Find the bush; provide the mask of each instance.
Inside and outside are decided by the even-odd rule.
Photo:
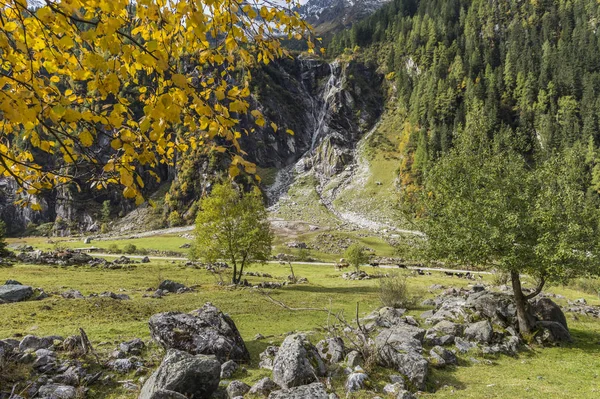
[[[103,234],[104,234],[108,233],[110,229],[109,228],[107,223],[102,223],[100,228],[100,232]]]
[[[50,222],[51,223],[45,223],[38,226],[36,230],[37,234],[38,235],[47,237],[51,235],[53,227],[54,227],[54,223]]]
[[[409,295],[407,284],[407,276],[402,274],[395,273],[387,277],[379,279],[380,291],[380,299],[384,306],[396,308],[410,308],[414,306],[415,302],[415,298]]]
[[[123,248],[123,252],[126,254],[135,254],[137,250],[137,247],[133,244],[126,244]]]
[[[109,253],[120,254],[122,252],[116,244],[110,244],[108,247],[108,251]]]
[[[144,248],[139,248],[141,249],[137,249],[137,254],[142,255],[149,255],[149,253],[150,253],[148,249]]]
[[[184,224],[183,218],[180,215],[178,211],[173,211],[169,214],[168,219],[168,223],[170,227],[175,227],[180,226]]]

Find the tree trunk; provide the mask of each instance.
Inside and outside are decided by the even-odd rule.
[[[531,333],[532,327],[529,316],[527,312],[527,299],[523,293],[519,273],[511,271],[511,278],[513,291],[517,313],[518,324],[521,335]]]
[[[239,280],[237,274],[237,264],[235,260],[235,258],[232,258],[233,267],[232,284],[236,285],[239,284]]]

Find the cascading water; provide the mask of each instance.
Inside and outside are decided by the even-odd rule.
[[[337,60],[328,65],[329,69],[329,75],[323,88],[317,91],[318,95],[314,96],[315,90],[310,90],[308,83],[313,79],[314,70],[322,65],[318,60],[299,58],[301,69],[301,79],[300,84],[310,105],[306,111],[307,133],[310,132],[310,139],[311,144],[307,151],[299,157],[295,164],[289,165],[279,170],[272,185],[267,188],[266,192],[269,204],[274,205],[287,190],[294,180],[295,174],[302,169],[305,161],[304,158],[311,155],[313,151],[318,145],[320,140],[328,135],[331,108],[334,103],[337,94],[342,90],[344,82],[344,75],[340,64]]]
[[[310,151],[314,150],[314,149],[318,143],[319,138],[323,137],[328,133],[329,129],[327,121],[331,106],[332,101],[334,101],[337,94],[342,90],[343,84],[343,76],[340,65],[338,61],[335,61],[329,65],[330,71],[330,75],[322,94],[321,106],[316,119],[317,122],[312,137]]]

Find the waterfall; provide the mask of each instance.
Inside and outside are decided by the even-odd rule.
[[[321,98],[321,106],[317,116],[316,117],[316,125],[312,135],[312,140],[310,150],[311,152],[318,143],[319,139],[326,135],[329,130],[327,117],[329,114],[332,103],[335,99],[336,95],[342,90],[343,84],[343,76],[339,62],[337,60],[330,64],[329,63],[330,74],[329,78],[324,88]]]
[[[341,92],[344,85],[344,76],[343,69],[339,62],[335,61],[328,65],[329,71],[329,76],[325,75],[326,83],[318,88],[311,87],[316,80],[314,74],[319,74],[318,69],[324,65],[319,61],[314,59],[299,57],[298,60],[301,66],[300,81],[300,86],[305,95],[309,105],[305,111],[305,115],[307,123],[306,133],[310,140],[310,147],[292,163],[280,169],[277,173],[274,183],[267,187],[266,192],[269,205],[275,205],[281,196],[285,194],[295,179],[296,175],[303,172],[307,166],[306,159],[310,157],[319,143],[330,131],[329,124],[331,120],[332,107],[335,103],[337,94]]]

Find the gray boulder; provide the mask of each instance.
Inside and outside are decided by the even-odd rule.
[[[275,357],[276,356],[279,349],[277,346],[268,346],[260,355],[259,368],[263,368],[265,369],[272,370]]]
[[[33,296],[34,292],[32,287],[18,284],[11,284],[7,285],[0,285],[0,303],[11,303],[23,301],[30,299]]]
[[[443,367],[449,365],[455,365],[458,363],[456,355],[450,351],[446,349],[441,346],[437,346],[432,348],[430,352],[430,360],[431,364],[437,367]]]
[[[221,365],[221,376],[220,374],[221,379],[227,379],[234,375],[235,372],[239,369],[239,365],[234,361],[233,360],[229,360]]]
[[[319,383],[312,383],[312,384],[295,387],[290,389],[286,389],[275,391],[270,394],[268,398],[273,399],[329,399],[329,395],[327,393],[323,384]]]
[[[230,383],[227,387],[226,391],[229,398],[231,399],[245,395],[250,389],[250,386],[246,384],[243,382],[235,380]]]
[[[173,391],[193,399],[209,399],[219,386],[221,366],[214,356],[198,355],[194,355],[175,349],[169,349],[159,368],[150,376],[142,388],[139,399],[150,399],[158,391]]]
[[[416,396],[410,392],[406,390],[402,390],[397,394],[395,398],[398,399],[416,399]]]
[[[187,287],[183,284],[170,280],[165,280],[160,283],[160,284],[158,288],[159,289],[173,293],[177,293],[180,289],[186,289]]]
[[[462,334],[463,330],[463,326],[457,323],[447,320],[442,320],[436,324],[427,331],[427,335],[434,334],[439,336],[450,335],[457,336]]]
[[[493,335],[493,328],[491,324],[488,320],[483,320],[478,322],[468,325],[464,333],[464,337],[468,340],[470,340],[482,343],[490,343]]]
[[[367,382],[368,378],[367,374],[360,372],[354,372],[349,374],[346,380],[345,384],[345,388],[346,392],[355,392],[364,389]]]
[[[255,396],[262,396],[266,397],[273,391],[282,389],[282,388],[269,378],[265,377],[254,384],[250,389],[248,393]]]
[[[474,348],[478,346],[476,344],[456,336],[455,341],[455,345],[457,350],[461,353],[465,353]]]
[[[568,331],[568,327],[565,315],[559,306],[549,298],[540,298],[530,304],[530,311],[538,320],[543,321],[551,321],[556,322],[560,324]]]
[[[150,397],[150,399],[187,399],[186,396],[176,392],[168,390],[161,390],[154,392]]]
[[[57,384],[48,384],[40,387],[38,392],[38,396],[42,398],[57,399],[74,399],[78,397],[76,388],[72,386]]]
[[[414,328],[410,329],[405,327],[399,328],[394,327],[381,332],[375,339],[375,344],[378,351],[378,362],[381,366],[393,368],[408,378],[418,389],[425,390],[425,382],[429,371],[428,362],[422,355],[422,341],[425,330]]]
[[[465,304],[465,306],[473,309],[489,320],[496,322],[505,327],[512,325],[516,325],[516,308],[514,304],[514,300],[512,295],[487,291],[483,291],[469,295]]]
[[[304,334],[293,334],[286,337],[279,349],[274,361],[273,368],[273,379],[277,384],[286,389],[312,383],[320,376],[324,376],[326,372],[324,363],[317,350],[308,340]]]
[[[221,362],[233,360],[247,363],[250,359],[250,355],[232,319],[210,303],[206,303],[202,308],[190,313],[169,312],[157,314],[151,317],[149,323],[152,338],[167,349],[174,348],[193,354],[215,355]]]
[[[19,352],[32,351],[36,351],[40,349],[46,349],[50,348],[53,344],[55,339],[60,339],[60,337],[49,336],[47,337],[39,337],[32,335],[28,335],[23,338],[19,344]]]
[[[322,359],[330,363],[336,363],[341,362],[344,358],[345,352],[345,348],[344,341],[338,337],[322,340],[317,343],[316,347]]]
[[[541,344],[551,344],[568,343],[572,342],[572,338],[569,332],[561,323],[553,321],[538,321],[535,325],[535,327],[538,331],[536,338]]]

